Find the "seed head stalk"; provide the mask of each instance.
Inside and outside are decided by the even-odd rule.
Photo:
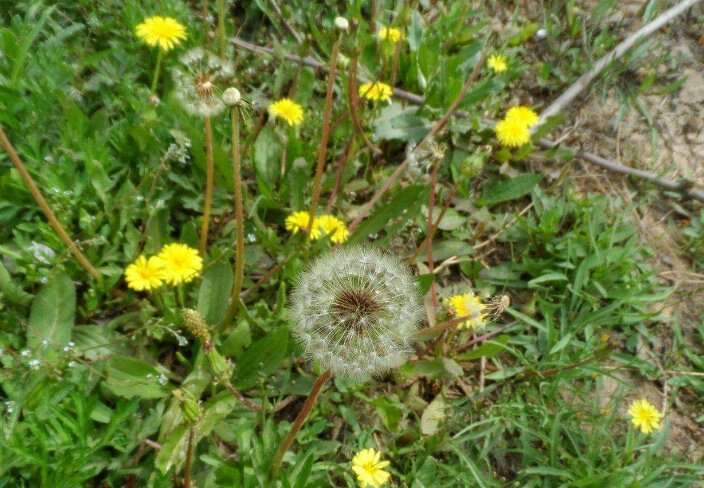
[[[234,106],[231,110],[232,132],[232,154],[234,186],[234,197],[236,225],[236,242],[235,255],[234,284],[231,299],[229,316],[234,316],[238,309],[243,282],[244,258],[244,215],[241,174],[240,132],[239,111],[239,106]]]
[[[327,149],[330,132],[332,110],[334,82],[336,77],[337,59],[342,36],[341,32],[333,45],[330,59],[326,93],[325,106],[323,116],[323,125],[321,138],[317,153],[317,161],[316,170],[314,178],[313,189],[309,214],[310,216],[306,232],[309,236],[315,219],[321,191],[321,183],[327,155]]]
[[[225,4],[225,0],[217,0],[218,18],[218,23],[217,32],[219,44],[219,54],[221,57],[225,57],[226,41],[226,36],[225,17],[226,13]]]
[[[322,388],[332,377],[332,372],[328,369],[317,378],[312,387],[311,391],[306,399],[302,408],[299,412],[289,432],[280,445],[275,454],[272,461],[272,473],[277,474],[280,468],[283,457],[285,453],[290,447],[305,421],[316,403]]]
[[[201,256],[206,256],[208,234],[213,193],[214,175],[213,137],[211,120],[210,116],[205,116],[204,120],[205,136],[206,162],[206,184],[204,196],[203,220],[201,225],[200,242],[199,248]]]
[[[69,249],[83,269],[91,275],[95,280],[100,280],[101,276],[95,267],[89,261],[70,237],[50,207],[25,166],[19,157],[4,131],[0,126],[0,144],[7,153],[11,161],[20,175],[35,201],[42,211],[50,224],[59,237]]]

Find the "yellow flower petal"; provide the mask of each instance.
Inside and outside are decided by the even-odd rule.
[[[163,268],[164,281],[173,285],[190,282],[199,275],[202,269],[203,265],[202,259],[197,250],[183,244],[175,243],[164,246],[156,258]]]
[[[481,302],[480,298],[472,293],[452,295],[446,301],[446,305],[455,317],[468,317],[468,319],[457,326],[459,327],[474,330],[486,326],[486,316],[484,312],[487,306]]]
[[[125,269],[125,277],[128,287],[137,291],[149,291],[159,287],[163,284],[163,271],[160,261],[154,257],[148,259],[142,255]]]
[[[186,38],[186,30],[184,26],[174,19],[169,17],[155,16],[144,19],[143,23],[138,24],[135,29],[136,35],[147,44],[152,47],[156,46],[165,51],[171,50],[183,40]]]
[[[269,106],[269,112],[273,117],[280,118],[286,122],[291,126],[298,125],[302,123],[304,119],[304,113],[303,108],[299,104],[292,100],[287,98],[285,98],[273,103]]]
[[[376,101],[389,101],[393,93],[391,86],[379,81],[375,82],[371,82],[365,83],[360,86],[358,91],[360,96],[369,100]]]

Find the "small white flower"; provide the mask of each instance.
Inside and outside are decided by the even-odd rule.
[[[229,87],[224,91],[223,96],[223,101],[229,106],[234,106],[238,104],[241,100],[241,95],[238,89],[234,87]]]
[[[35,358],[29,361],[28,365],[30,368],[31,369],[35,370],[39,368],[41,364],[41,362],[40,360]]]
[[[159,384],[163,386],[167,384],[168,383],[168,379],[165,375],[161,374],[160,373],[157,380]]]
[[[535,35],[536,39],[541,40],[545,39],[547,36],[547,30],[544,28],[540,28],[536,33]]]
[[[335,27],[341,30],[346,31],[349,29],[349,22],[346,18],[339,16],[334,19],[334,21]]]
[[[28,349],[25,349],[20,352],[20,354],[21,356],[27,358],[25,357],[29,357],[31,353]]]

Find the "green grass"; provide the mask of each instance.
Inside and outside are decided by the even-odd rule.
[[[0,487],[181,486],[190,427],[174,389],[185,389],[199,401],[192,472],[196,487],[304,487],[358,486],[349,462],[359,450],[374,446],[391,463],[392,487],[691,487],[704,478],[701,457],[671,449],[683,433],[672,412],[702,428],[704,326],[665,312],[678,291],[658,276],[653,252],[644,244],[629,214],[640,204],[585,192],[569,178],[568,160],[559,178],[546,177],[541,154],[531,145],[513,151],[499,147],[486,118],[499,119],[522,93],[534,96],[536,108],[549,102],[620,40],[620,26],[600,22],[619,5],[602,0],[591,13],[578,10],[573,2],[549,2],[539,11],[525,11],[519,2],[490,2],[475,11],[465,1],[441,1],[432,12],[415,2],[378,1],[377,21],[405,28],[395,86],[426,97],[420,107],[402,102],[359,106],[364,131],[382,153],[377,157],[357,136],[331,212],[348,223],[448,107],[485,48],[509,56],[509,70],[500,76],[483,69],[431,153],[419,157],[345,244],[370,243],[407,259],[424,293],[434,284],[441,298],[472,289],[486,300],[507,294],[511,306],[493,317],[485,331],[494,335],[469,348],[474,333],[456,328],[418,342],[407,364],[365,383],[336,377],[327,385],[276,476],[270,475],[272,458],[319,373],[291,334],[289,293],[313,258],[333,250],[329,240],[309,241],[284,229],[286,215],[309,207],[325,94],[325,75],[281,58],[285,52],[311,56],[326,64],[334,41],[333,18],[340,14],[358,23],[356,32],[343,37],[320,214],[335,184],[337,163],[356,133],[347,104],[347,65],[357,52],[363,77],[390,80],[392,67],[368,26],[370,2],[277,2],[287,22],[307,40],[298,46],[271,2],[228,2],[228,34],[275,47],[275,57],[228,49],[236,74],[232,81],[247,102],[242,130],[246,245],[243,305],[231,321],[227,313],[233,274],[235,228],[229,116],[213,118],[216,181],[209,247],[202,275],[190,284],[149,294],[128,290],[122,272],[141,254],[152,255],[174,240],[197,248],[206,166],[202,120],[186,114],[176,99],[169,71],[187,49],[211,42],[196,2],[81,2],[0,2],[0,122],[57,215],[104,278],[95,282],[79,266],[41,214],[3,151],[0,160]],[[165,56],[158,103],[149,100],[155,53],[136,39],[133,26],[153,14],[171,15],[188,27],[188,41]],[[252,413],[233,397],[213,373],[204,346],[184,329],[181,308],[197,308],[210,327],[213,346],[235,366],[228,380],[264,410]],[[658,432],[645,436],[631,426],[626,411],[646,383],[661,392],[667,384],[669,412]],[[431,165],[438,165],[434,218],[452,198],[433,238],[434,277],[430,274],[426,249],[416,249],[426,237]],[[305,108],[305,123],[294,129],[265,117],[269,101],[290,95]],[[703,213],[683,228],[681,244],[698,269],[702,268]],[[627,85],[628,72],[613,67],[594,90],[614,86],[635,94],[662,87],[665,80],[652,79],[638,89]],[[627,67],[657,65],[665,59],[642,46],[628,57]],[[436,324],[450,318],[443,301],[432,314]],[[504,19],[507,28],[489,35],[493,17]],[[543,25],[550,35],[542,44],[533,35]],[[642,16],[656,15],[651,1]]]

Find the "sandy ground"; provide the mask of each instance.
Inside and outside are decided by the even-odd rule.
[[[568,143],[637,168],[655,171],[663,177],[675,180],[685,178],[704,188],[704,34],[701,30],[704,6],[700,5],[653,36],[650,58],[639,62],[629,74],[637,87],[654,69],[658,80],[629,107],[623,102],[623,91],[599,87],[589,90],[571,105],[566,116],[567,123],[551,135],[555,139],[564,136]],[[660,344],[655,348],[642,343],[637,354],[646,360],[658,361],[671,355],[674,339],[673,324],[680,324],[690,346],[704,354],[704,348],[694,329],[702,322],[704,315],[704,275],[693,271],[692,257],[681,250],[681,229],[687,222],[687,214],[696,216],[701,205],[691,202],[676,202],[657,192],[637,190],[623,178],[578,162],[574,167],[574,181],[586,190],[612,194],[636,203],[632,216],[645,244],[655,251],[652,263],[666,285],[676,287],[676,291],[662,306],[668,320],[656,325]],[[650,382],[634,375],[619,372],[612,377],[605,377],[599,388],[599,395],[606,403],[621,384],[629,385],[627,397],[646,397],[654,404],[666,408],[671,429],[667,442],[668,449],[682,454],[695,463],[704,459],[704,430],[694,420],[702,414],[696,392],[680,389],[674,394],[664,381]],[[624,36],[640,27],[644,0],[627,0],[619,3],[618,11],[605,21],[618,27]],[[665,94],[661,88],[682,79],[680,89]],[[578,2],[586,13],[598,3],[594,0]],[[665,60],[658,65],[656,59]]]

